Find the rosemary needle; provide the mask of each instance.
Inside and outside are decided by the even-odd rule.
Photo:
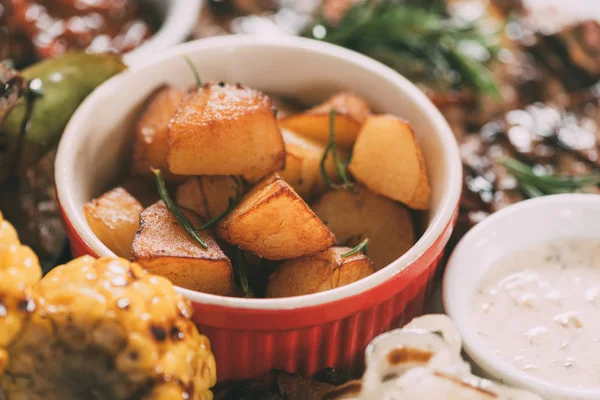
[[[349,257],[356,254],[361,251],[366,255],[367,253],[367,248],[369,240],[369,238],[365,238],[364,240],[348,252],[344,254],[342,254],[342,257]]]
[[[245,256],[243,252],[240,248],[236,246],[235,249],[235,262],[234,266],[235,268],[234,272],[237,276],[239,280],[240,285],[245,297],[253,297],[249,287],[246,262]]]
[[[168,193],[161,170],[152,168],[152,170],[156,177],[157,187],[160,197],[165,204],[170,213],[172,214],[189,236],[205,249],[209,249],[206,243],[195,228],[192,223],[183,213],[180,209],[173,201]]]
[[[346,168],[350,161],[352,152],[345,161],[341,162],[337,153],[335,137],[335,121],[336,111],[333,107],[330,112],[330,124],[329,141],[322,156],[320,164],[320,168],[322,176],[328,187],[335,189],[348,189],[353,192],[355,192],[354,188],[354,184],[348,177],[346,173]],[[331,181],[326,169],[326,162],[330,151],[331,153],[338,176],[342,182],[342,184],[336,184]]]
[[[197,69],[191,60],[187,55],[181,55],[181,56],[188,65],[194,75],[195,80],[198,87],[202,86],[202,82],[199,74]]]
[[[600,184],[600,174],[594,173],[578,176],[567,176],[552,174],[545,175],[535,173],[530,166],[522,162],[512,158],[507,158],[500,161],[515,178],[519,187],[526,196],[531,198],[547,195],[576,192],[585,192],[585,188]]]

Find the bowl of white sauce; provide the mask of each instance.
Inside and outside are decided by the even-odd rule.
[[[464,349],[471,359],[493,379],[531,390],[549,399],[600,399],[600,195],[582,194],[566,194],[538,198],[518,203],[492,215],[470,230],[457,245],[448,262],[443,284],[443,297],[445,310],[458,326],[464,341]]]

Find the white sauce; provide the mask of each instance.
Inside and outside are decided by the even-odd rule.
[[[600,241],[588,240],[560,240],[512,254],[502,259],[485,275],[473,300],[473,315],[479,335],[499,357],[517,368],[543,379],[571,387],[590,388],[600,388]]]

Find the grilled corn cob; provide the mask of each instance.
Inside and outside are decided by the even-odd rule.
[[[207,338],[199,334],[189,318],[192,311],[189,303],[174,291],[172,284],[166,279],[148,274],[138,265],[119,258],[95,258],[84,256],[54,269],[38,283],[35,289],[37,308],[22,333],[8,349],[10,360],[2,384],[8,400],[78,400],[82,399],[139,400],[207,400],[213,398],[209,388],[215,384],[216,378],[215,362]]]
[[[14,227],[8,222],[4,220],[0,211],[0,376],[6,367],[8,360],[7,348],[16,338],[36,307],[31,288],[41,278],[41,269],[36,255],[29,247],[21,245]]]

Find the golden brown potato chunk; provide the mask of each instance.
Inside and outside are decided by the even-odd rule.
[[[217,229],[219,236],[231,243],[267,259],[274,260],[293,258],[316,253],[333,245],[336,238],[294,190],[276,173],[266,178],[253,188],[227,216],[219,222]]]
[[[184,91],[180,89],[168,86],[164,86],[156,90],[149,100],[136,125],[135,135],[133,147],[132,172],[133,176],[153,177],[150,168],[162,169],[165,179],[177,179],[174,175],[169,173],[166,160],[168,126],[171,119],[175,113],[184,95]]]
[[[358,253],[347,257],[342,257],[342,255],[349,252],[352,248],[344,247],[333,247],[313,255],[284,261],[270,277],[266,289],[267,297],[289,297],[321,292],[346,285],[368,276],[374,272],[374,268],[369,258],[362,253]]]
[[[162,202],[158,202],[143,211],[140,217],[140,227],[134,238],[132,250],[133,259],[145,268],[148,272],[165,277],[176,285],[189,289],[212,294],[225,295],[232,295],[234,291],[234,283],[231,262],[220,248],[211,234],[205,231],[199,233],[208,246],[207,250],[191,239]],[[195,226],[200,226],[200,217],[193,211],[182,209],[185,214]]]
[[[331,97],[321,104],[303,113],[287,117],[281,119],[280,123],[285,127],[301,134],[318,140],[324,143],[329,142],[330,122],[330,112],[332,108],[336,110],[335,129],[336,143],[341,146],[350,147],[355,141],[361,127],[370,114],[369,106],[363,98],[351,92],[341,92]]]
[[[194,211],[200,215],[203,221],[207,221],[217,216],[227,210],[229,203],[229,198],[235,198],[236,194],[236,182],[234,178],[230,176],[207,176],[209,175],[191,178],[177,188],[176,197],[177,203],[184,207]]]
[[[286,149],[286,162],[285,169],[280,174],[285,181],[290,184],[301,197],[308,201],[325,192],[326,188],[326,184],[322,177],[320,166],[321,159],[325,150],[325,145],[311,139],[306,138],[295,133],[283,127],[282,132]],[[334,183],[339,181],[332,155],[330,153],[326,165],[326,169],[330,178]],[[339,158],[345,159],[346,153],[338,149]]]
[[[403,203],[414,209],[425,209],[429,208],[431,190],[429,184],[422,154],[410,124],[401,118],[389,115],[379,115],[370,117],[361,130],[354,147],[352,159],[349,168],[354,177],[372,191]]]
[[[185,96],[169,126],[167,162],[172,173],[187,175],[242,175],[250,181],[256,181],[272,172],[281,170],[284,166],[285,152],[283,140],[272,110],[270,98],[262,93],[240,85],[218,84],[206,84],[202,87],[190,90]]]
[[[90,228],[99,239],[112,251],[118,256],[128,258],[131,253],[131,245],[135,234],[139,226],[140,213],[142,212],[143,208],[136,198],[120,186],[105,193],[98,198],[84,204],[83,208],[86,219]]]
[[[349,246],[354,246],[358,244],[365,238],[369,238],[368,249],[368,255],[378,270],[386,266],[404,254],[414,243],[414,233],[413,222],[410,212],[402,205],[392,200],[375,194],[363,187],[357,187],[358,194],[354,194],[347,191],[336,190],[327,193],[313,205],[313,210],[334,233],[338,244]]]

